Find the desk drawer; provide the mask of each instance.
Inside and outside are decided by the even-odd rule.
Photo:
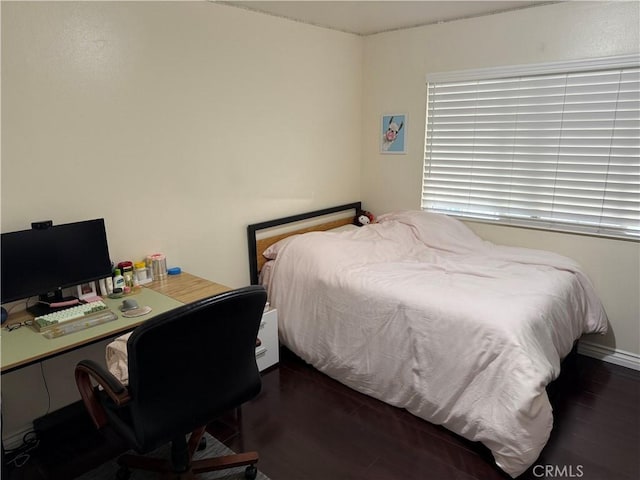
[[[277,310],[271,309],[263,314],[262,321],[259,328],[258,337],[262,342],[260,346],[256,348],[256,359],[259,370],[262,371],[269,367],[278,363],[279,359],[278,329],[277,320]]]

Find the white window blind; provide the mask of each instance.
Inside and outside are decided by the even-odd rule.
[[[598,60],[435,75],[427,77],[428,97],[422,208],[458,216],[559,230],[577,231],[640,240],[640,56],[625,56]]]

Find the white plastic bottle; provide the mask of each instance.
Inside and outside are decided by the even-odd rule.
[[[113,292],[113,278],[111,277],[107,277],[105,278],[106,288],[106,293],[107,295],[111,295]]]
[[[119,288],[121,289],[120,292],[124,292],[125,286],[125,280],[123,276],[121,274],[120,269],[115,269],[115,273],[113,279],[113,285],[114,291]]]

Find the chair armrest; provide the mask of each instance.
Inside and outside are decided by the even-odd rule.
[[[76,383],[84,404],[95,425],[99,429],[105,426],[108,422],[106,414],[96,395],[96,388],[93,387],[92,379],[100,386],[101,386],[117,406],[122,406],[127,404],[130,400],[130,396],[127,388],[113,375],[107,370],[99,364],[90,360],[83,360],[76,365],[75,372]]]

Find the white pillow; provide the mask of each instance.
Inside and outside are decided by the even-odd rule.
[[[333,232],[339,232],[357,230],[359,229],[359,227],[353,224],[346,224],[326,231]]]
[[[285,238],[276,242],[268,247],[263,253],[264,257],[270,260],[275,260],[281,248],[285,246],[290,240],[298,235],[297,234]]]
[[[274,260],[277,256],[280,249],[284,247],[290,240],[301,234],[295,234],[278,241],[271,245],[264,251],[262,255],[266,258],[270,260]],[[358,230],[358,226],[351,224],[347,224],[331,229],[325,231],[328,232],[342,232],[347,231]]]

